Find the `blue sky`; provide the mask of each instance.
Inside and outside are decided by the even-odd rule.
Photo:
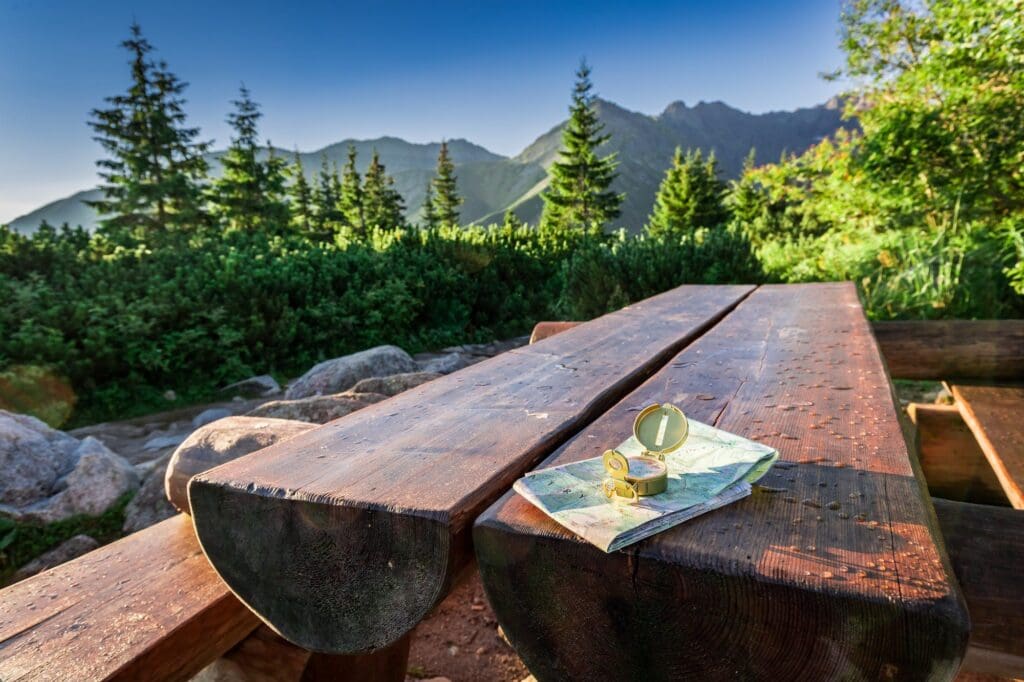
[[[264,108],[263,133],[278,146],[311,150],[342,139],[395,135],[418,143],[462,136],[501,154],[513,155],[565,116],[573,69],[585,54],[599,95],[634,110],[657,114],[671,101],[719,100],[755,112],[812,105],[832,96],[838,87],[817,77],[841,64],[837,43],[838,0],[623,2],[433,1],[383,2],[267,2],[67,0],[0,0],[0,223],[95,182],[94,162],[100,152],[86,123],[90,110],[127,86],[126,54],[118,47],[134,17],[174,72],[190,83],[187,109],[192,121],[221,147],[229,135],[223,120],[242,80]]]

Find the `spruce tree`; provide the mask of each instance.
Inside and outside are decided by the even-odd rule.
[[[744,229],[749,228],[763,216],[767,207],[767,199],[763,190],[754,178],[755,160],[755,151],[753,147],[745,159],[740,177],[730,182],[729,189],[724,202],[731,215],[731,221]]]
[[[440,223],[435,207],[433,192],[433,180],[427,182],[425,192],[423,207],[422,226],[428,229],[432,229],[438,227]]]
[[[366,229],[363,213],[363,192],[360,184],[361,179],[356,167],[357,153],[355,146],[351,144],[348,147],[346,163],[342,175],[340,188],[339,207],[343,221],[356,237],[365,237]]]
[[[437,162],[437,168],[435,177],[433,181],[433,191],[432,203],[437,222],[442,225],[458,226],[460,216],[458,207],[463,201],[457,191],[457,179],[454,173],[454,165],[449,155],[446,141],[442,141]]]
[[[363,212],[365,224],[367,229],[375,227],[384,230],[395,230],[404,224],[403,216],[404,204],[402,197],[394,188],[394,179],[386,173],[386,168],[380,161],[378,153],[374,150],[369,167],[366,171],[362,188],[363,198]]]
[[[226,152],[222,158],[223,174],[213,182],[208,194],[214,216],[220,219],[224,229],[232,230],[284,232],[290,221],[290,211],[286,196],[286,162],[274,154],[268,144],[266,160],[259,160],[260,144],[258,130],[258,122],[262,115],[258,104],[252,100],[249,90],[242,85],[238,100],[232,101],[236,108],[226,119],[235,133]]]
[[[313,221],[314,231],[323,237],[338,230],[341,222],[341,217],[338,206],[339,202],[338,190],[340,186],[336,169],[332,171],[326,154],[321,154],[321,166],[313,192],[314,215],[315,217]]]
[[[96,133],[95,138],[109,155],[96,163],[101,169],[103,199],[87,202],[103,215],[100,228],[106,232],[142,236],[197,228],[205,222],[201,207],[202,185],[206,176],[207,164],[203,157],[210,143],[198,141],[199,128],[186,126],[185,101],[182,95],[187,85],[170,72],[164,61],[155,62],[149,57],[154,48],[144,37],[138,23],[132,23],[131,37],[121,43],[131,56],[131,84],[126,93],[106,98],[109,108],[92,110],[90,125]]]
[[[599,121],[595,105],[596,96],[592,92],[589,67],[584,60],[577,71],[570,109],[570,116],[562,135],[562,147],[559,160],[555,161],[549,170],[549,186],[541,195],[545,205],[540,225],[547,229],[600,233],[607,222],[618,217],[623,195],[610,190],[617,165],[615,154],[599,157],[596,150],[611,137],[602,132],[604,127]]]
[[[294,226],[304,234],[310,234],[312,229],[313,211],[312,190],[306,177],[299,153],[296,150],[290,172],[293,179],[289,189],[291,201],[291,212]]]
[[[671,167],[667,170],[656,197],[654,209],[648,221],[647,231],[651,236],[677,237],[702,227],[714,227],[727,222],[728,214],[723,202],[725,186],[718,176],[717,161],[713,152],[705,160],[700,150],[691,151],[684,154],[677,146]]]

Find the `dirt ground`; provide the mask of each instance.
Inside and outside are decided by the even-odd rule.
[[[411,645],[407,681],[446,678],[452,682],[518,682],[530,678],[530,674],[513,650],[498,633],[498,623],[485,597],[478,573],[474,570],[414,631]]]

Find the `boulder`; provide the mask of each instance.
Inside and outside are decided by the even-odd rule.
[[[271,401],[260,406],[248,413],[249,416],[294,420],[323,424],[346,415],[387,398],[389,396],[373,393],[341,393],[336,395],[316,396],[295,400]]]
[[[196,429],[218,420],[233,415],[232,411],[226,408],[210,408],[196,415],[191,421],[192,427]]]
[[[315,424],[298,421],[248,416],[234,416],[224,418],[200,428],[189,436],[172,455],[163,478],[165,495],[175,507],[188,514],[187,483],[193,476],[216,466],[288,439],[315,428]]]
[[[111,507],[122,496],[138,487],[139,479],[132,465],[93,437],[86,437],[74,451],[75,463],[70,473],[56,480],[54,486],[55,494],[18,510],[17,520],[33,523],[50,523],[78,515],[98,516]]]
[[[64,519],[77,514],[100,515],[123,495],[137,488],[139,479],[131,464],[91,436],[80,440],[50,428],[38,420],[31,417],[0,411],[0,514],[19,521],[47,523]]]
[[[170,517],[176,514],[176,508],[167,500],[164,483],[166,469],[171,458],[171,452],[150,464],[150,469],[143,479],[141,486],[136,494],[125,508],[125,518],[122,529],[126,533],[132,533],[141,530]],[[137,472],[140,467],[136,466]]]
[[[18,581],[54,567],[83,555],[99,547],[99,543],[91,537],[86,535],[77,535],[62,543],[55,548],[44,553],[23,566],[14,575],[14,581]]]
[[[258,375],[228,385],[222,388],[220,392],[233,396],[237,396],[245,398],[268,397],[280,393],[281,388],[277,381],[270,375]]]
[[[420,368],[410,355],[396,346],[384,345],[349,355],[319,363],[290,385],[285,394],[285,399],[292,400],[321,395],[334,395],[348,390],[361,380],[370,377],[377,377],[418,371]]]
[[[440,377],[443,374],[432,372],[413,372],[381,377],[373,377],[361,380],[351,389],[350,393],[375,393],[390,397]]]
[[[457,351],[447,353],[435,354],[422,360],[418,363],[421,371],[426,373],[449,374],[486,359],[484,356],[476,356]]]
[[[76,461],[75,452],[80,443],[77,439],[51,428],[36,418],[0,410],[0,504],[16,507],[28,505],[51,495],[56,481],[71,471]]]

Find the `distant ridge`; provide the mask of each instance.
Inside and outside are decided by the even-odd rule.
[[[719,101],[688,106],[680,100],[669,104],[660,115],[651,116],[629,110],[606,100],[597,100],[598,114],[612,137],[603,152],[617,152],[620,163],[616,189],[627,194],[617,225],[636,231],[642,227],[650,211],[656,190],[677,146],[715,152],[726,178],[736,177],[749,150],[755,147],[759,162],[776,161],[783,152],[801,152],[844,126],[838,101],[803,109],[755,114],[744,112]],[[462,138],[447,141],[456,166],[460,192],[465,200],[461,213],[465,222],[494,222],[510,207],[521,218],[532,223],[538,220],[542,205],[540,195],[546,183],[546,168],[557,158],[564,121],[543,134],[513,158],[503,157]],[[409,217],[415,220],[420,213],[426,184],[433,174],[440,143],[416,144],[392,136],[369,140],[343,140],[314,151],[299,153],[306,172],[311,178],[320,170],[322,156],[340,168],[344,163],[349,143],[356,146],[361,171],[365,169],[375,148],[407,203]],[[99,197],[97,189],[82,191],[50,203],[10,222],[16,231],[31,233],[43,220],[58,226],[64,222],[93,229],[98,219],[94,211],[82,202]],[[220,173],[220,151],[208,155],[212,173]],[[275,152],[291,160],[294,152],[280,149]]]

